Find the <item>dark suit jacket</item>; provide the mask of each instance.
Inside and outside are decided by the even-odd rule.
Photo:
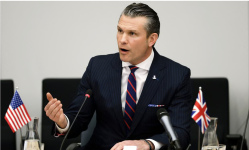
[[[121,105],[121,87],[122,63],[119,57],[119,53],[93,57],[90,61],[81,81],[76,98],[71,104],[65,113],[68,117],[71,124],[84,99],[86,90],[88,89],[92,89],[93,93],[92,97],[86,101],[67,138],[78,136],[83,131],[86,129],[96,109],[96,117],[97,121],[95,129],[91,138],[87,145],[81,149],[88,150],[108,150],[117,143],[126,140],[153,139],[166,145],[169,143],[168,138],[163,127],[157,119],[156,113],[159,108],[155,107],[148,107],[149,104],[165,105],[165,109],[169,112],[173,127],[178,135],[181,146],[182,146],[185,150],[190,141],[190,134],[191,112],[193,107],[191,103],[190,69],[175,62],[165,57],[159,55],[157,51],[154,48],[155,55],[142,91],[136,110],[131,127],[131,131],[126,136],[125,127]],[[151,78],[156,74],[157,81]]]

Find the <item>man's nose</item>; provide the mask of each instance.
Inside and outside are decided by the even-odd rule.
[[[121,36],[120,43],[123,44],[127,44],[127,38],[126,34],[122,34]]]

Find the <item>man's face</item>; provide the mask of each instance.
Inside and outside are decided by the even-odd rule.
[[[145,29],[145,26],[147,22],[147,18],[145,17],[138,17],[132,18],[128,16],[122,15],[118,23],[117,30],[118,28],[117,37],[117,41],[119,49],[120,59],[125,62],[129,62],[134,65],[136,65],[142,62],[150,56],[152,50],[152,46],[153,45],[149,46],[149,38],[147,38],[147,33]]]

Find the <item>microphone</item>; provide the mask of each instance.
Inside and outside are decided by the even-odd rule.
[[[167,134],[169,139],[170,145],[172,144],[176,150],[181,150],[181,148],[177,135],[173,129],[173,127],[172,127],[170,119],[169,114],[164,108],[160,108],[159,110],[158,108],[157,115],[158,119],[163,126]]]
[[[68,134],[70,131],[76,119],[84,104],[87,99],[90,98],[91,94],[92,96],[92,90],[90,89],[89,88],[86,92],[84,101],[81,106],[73,121],[71,125],[64,138],[61,145],[60,150],[62,149],[64,142],[68,135]]]

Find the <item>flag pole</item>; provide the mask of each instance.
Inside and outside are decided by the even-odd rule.
[[[22,150],[23,149],[22,136],[22,130],[21,132],[22,129],[20,127],[20,141],[21,139],[20,144],[20,149]]]
[[[198,135],[198,150],[200,150],[200,130],[201,130],[199,126]]]
[[[21,127],[19,131],[20,131],[20,150],[24,149],[23,148],[22,137],[22,133],[21,129],[22,131]],[[17,93],[19,88],[17,87],[16,87],[16,88]]]
[[[200,150],[200,131],[201,129],[199,125],[198,136],[198,150]],[[199,87],[199,90],[203,89],[201,88],[203,87]]]

